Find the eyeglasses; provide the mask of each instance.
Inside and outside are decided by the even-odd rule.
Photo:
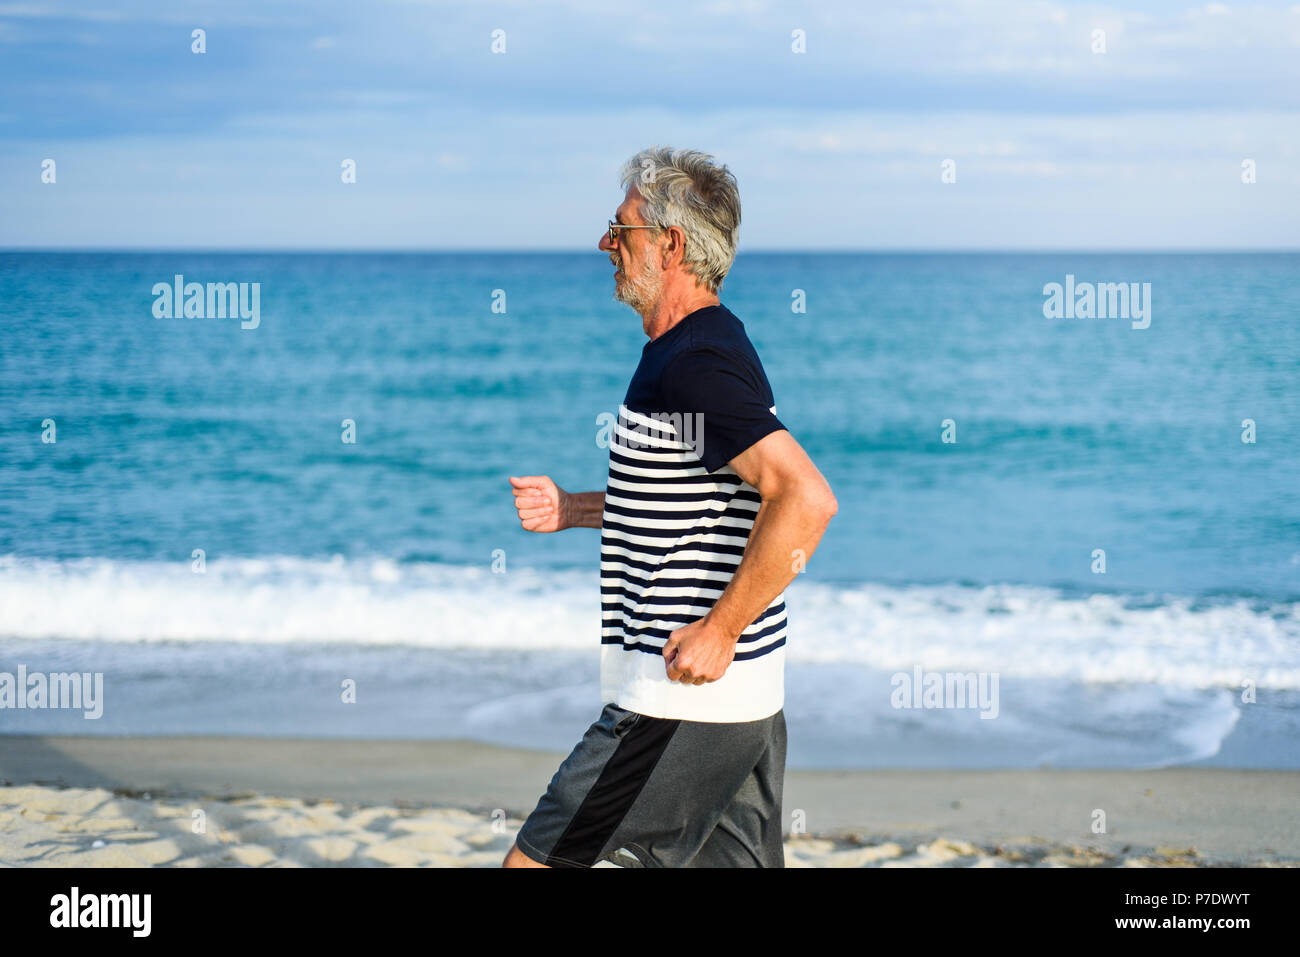
[[[617,230],[630,229],[658,229],[662,227],[651,225],[630,225],[617,223],[611,219],[608,224],[608,234],[611,244],[617,242],[618,239]]]

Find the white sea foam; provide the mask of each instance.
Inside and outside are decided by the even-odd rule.
[[[230,640],[264,643],[333,642],[489,650],[592,649],[598,639],[599,592],[597,572],[516,570],[496,575],[488,568],[335,558],[331,560],[278,557],[208,560],[205,574],[194,574],[189,563],[135,562],[99,559],[59,562],[0,556],[0,637],[144,642]],[[792,622],[788,656],[792,664],[851,663],[882,670],[987,671],[1013,677],[1146,683],[1185,688],[1239,687],[1248,678],[1260,689],[1300,689],[1300,603],[1263,606],[1243,600],[1201,604],[1180,596],[1140,602],[1111,595],[1071,598],[1051,589],[1020,586],[834,586],[799,580],[787,594]]]
[[[1240,687],[1248,679],[1258,688],[1300,689],[1300,603],[1280,603],[1266,607],[1244,600],[1207,603],[1176,595],[1141,601],[1105,593],[1075,599],[1052,589],[1022,586],[886,586],[832,587],[808,583],[794,587],[788,597],[793,628],[791,657],[809,661],[856,661],[887,671],[906,671],[917,663],[933,671],[995,671],[1007,676],[1057,678],[1080,681],[1149,683],[1182,688]]]

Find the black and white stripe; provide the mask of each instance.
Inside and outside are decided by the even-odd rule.
[[[759,494],[727,466],[711,473],[704,468],[694,446],[681,440],[672,424],[623,407],[611,439],[609,469],[601,538],[602,643],[632,653],[643,652],[659,656],[671,631],[706,614],[724,590],[740,562],[760,503]],[[758,659],[785,645],[786,617],[783,596],[778,596],[742,634],[736,648],[735,663]]]

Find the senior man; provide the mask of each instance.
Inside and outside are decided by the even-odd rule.
[[[830,486],[780,420],[764,369],[739,319],[720,303],[718,292],[734,258],[740,222],[740,197],[733,173],[699,151],[651,148],[634,155],[623,168],[624,198],[598,245],[615,267],[615,297],[639,313],[647,339],[610,437],[609,476],[605,491],[567,493],[546,476],[510,477],[521,527],[541,534],[581,526],[601,529],[601,715],[559,768],[504,861],[506,867],[588,867],[610,858],[650,867],[783,867],[782,796],[786,743],[783,672],[787,625],[783,591],[815,549],[837,506]]]

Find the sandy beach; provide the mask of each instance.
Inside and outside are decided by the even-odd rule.
[[[497,866],[563,755],[458,741],[334,740],[0,736],[0,866]],[[786,860],[789,867],[907,867],[1300,865],[1300,772],[1171,768],[1146,771],[1037,770],[1027,771],[788,771],[786,781]],[[1105,812],[1106,833],[1092,832],[1098,810]]]

